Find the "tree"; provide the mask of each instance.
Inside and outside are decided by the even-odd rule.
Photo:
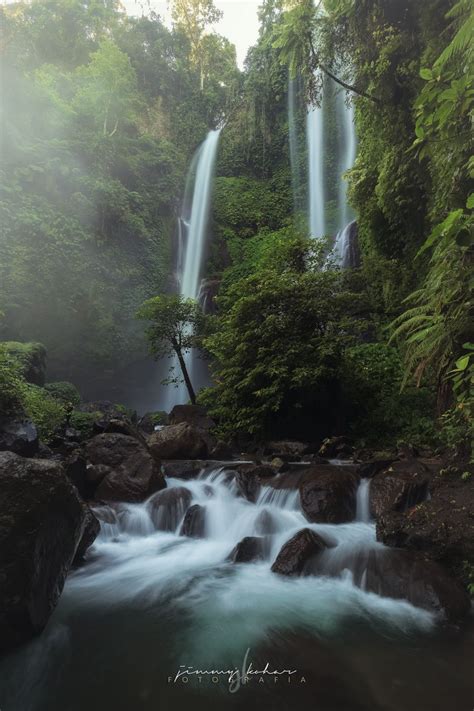
[[[187,38],[190,44],[190,59],[192,64],[199,68],[200,74],[200,86],[202,91],[204,85],[205,67],[206,44],[204,40],[207,27],[219,21],[222,16],[222,12],[216,8],[212,0],[173,0],[172,7],[172,16],[175,26],[183,32]]]
[[[184,355],[196,345],[196,334],[201,323],[202,313],[198,305],[194,300],[185,298],[179,295],[160,295],[145,301],[137,312],[137,317],[141,319],[151,321],[151,325],[147,328],[146,333],[151,353],[156,360],[175,353],[177,357],[191,402],[196,404],[196,397],[186,365]]]

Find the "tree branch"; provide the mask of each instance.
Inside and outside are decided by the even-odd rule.
[[[361,90],[356,89],[354,86],[347,83],[332,73],[325,65],[320,62],[312,41],[312,39],[310,36],[309,41],[313,58],[317,64],[318,67],[329,77],[338,84],[348,91],[350,91],[379,105],[382,104],[381,100],[378,98]]]

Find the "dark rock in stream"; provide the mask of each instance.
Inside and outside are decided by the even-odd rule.
[[[184,404],[182,405],[175,405],[169,414],[169,425],[176,425],[185,423],[199,430],[209,430],[215,427],[215,423],[207,413],[206,409],[200,405]]]
[[[288,576],[300,575],[304,570],[305,566],[316,556],[328,547],[326,542],[316,533],[310,529],[305,528],[296,533],[291,539],[284,544],[271,568],[272,572]]]
[[[258,477],[253,470],[238,469],[235,474],[235,481],[239,495],[251,502],[255,503],[261,490],[261,485]]]
[[[161,460],[165,459],[202,459],[207,457],[208,453],[208,445],[206,440],[201,431],[194,427],[184,422],[183,423],[163,427],[162,429],[153,433],[148,439],[148,445],[154,457]]]
[[[405,511],[386,511],[377,518],[377,539],[388,546],[418,551],[441,563],[451,570],[465,585],[469,584],[469,566],[474,566],[474,475],[463,480],[462,476],[465,466],[460,469],[446,467],[433,476],[430,482],[430,498]],[[425,465],[429,466],[430,462],[426,460]]]
[[[200,538],[204,537],[205,531],[205,507],[195,504],[188,509],[184,518],[182,526],[180,531],[180,535],[196,538]]]
[[[94,469],[88,469],[88,477],[91,481],[95,476],[100,481],[93,496],[96,500],[113,501],[139,502],[144,500],[154,493],[166,487],[166,483],[159,464],[147,448],[139,440],[126,435],[115,433],[104,433],[95,437],[86,444],[86,456],[89,463],[93,465]]]
[[[39,441],[37,429],[33,423],[27,419],[15,417],[2,417],[0,420],[0,451],[11,451],[19,455],[27,457],[35,456],[39,448]]]
[[[0,453],[0,487],[2,494],[0,500],[0,652],[5,652],[26,641],[42,631],[52,612],[63,589],[64,581],[84,535],[84,546],[93,539],[92,528],[86,534],[88,513],[75,488],[65,475],[63,467],[59,462],[36,459],[25,459],[11,452]]]
[[[402,511],[423,501],[427,496],[430,477],[427,467],[419,460],[400,461],[394,462],[387,468],[373,477],[370,486],[370,507],[371,515],[376,517],[387,511]]]
[[[432,611],[443,613],[449,621],[456,621],[461,619],[469,613],[470,607],[470,597],[456,580],[452,578],[446,570],[436,562],[428,560],[420,554],[407,551],[390,550],[370,551],[363,583],[364,589],[386,597],[409,600],[413,605]]]
[[[87,504],[83,504],[84,513],[85,515],[84,526],[84,530],[78,546],[74,560],[75,565],[80,564],[84,559],[85,554],[89,548],[94,542],[100,531],[100,524],[99,520]]]
[[[319,456],[326,459],[342,459],[349,458],[353,453],[354,449],[347,437],[343,436],[334,436],[324,440],[318,452]]]
[[[263,509],[256,519],[254,524],[255,530],[258,534],[267,535],[272,535],[278,531],[278,526],[276,521],[274,517],[271,512],[266,509]]]
[[[309,521],[317,523],[345,523],[353,520],[356,512],[356,497],[359,481],[359,477],[347,468],[328,465],[318,465],[305,472],[305,478],[300,487],[300,499],[303,512]]]
[[[179,523],[182,519],[190,504],[192,497],[191,492],[187,489],[183,487],[173,487],[159,492],[153,495],[147,503],[150,512],[150,516],[157,530],[168,531],[175,531]]]
[[[265,539],[261,537],[247,536],[242,539],[234,548],[229,555],[228,559],[235,563],[248,563],[257,560],[264,560],[266,556],[267,547]]]

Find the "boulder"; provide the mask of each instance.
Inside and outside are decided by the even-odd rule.
[[[366,572],[364,576],[364,588],[369,591],[387,597],[398,599],[406,599],[414,605],[435,612],[442,612],[449,621],[456,621],[466,616],[470,610],[470,599],[468,594],[454,578],[439,564],[413,552],[393,550],[370,551]]]
[[[303,511],[307,519],[312,522],[323,523],[344,523],[352,521],[355,517],[356,511],[356,497],[359,479],[355,473],[345,468],[328,465],[320,465],[312,468],[306,473],[304,482],[300,484],[300,500]]]
[[[97,468],[87,471],[89,482],[96,476],[100,481],[94,492],[95,500],[113,501],[140,502],[167,486],[159,464],[147,448],[138,440],[133,437],[116,433],[105,433],[96,436],[86,444],[86,456],[88,463]]]
[[[38,452],[39,446],[39,441],[37,429],[33,423],[27,419],[14,417],[3,417],[0,421],[0,451],[11,451],[19,455],[26,457],[32,457]]]
[[[191,492],[187,489],[183,487],[173,487],[161,491],[153,495],[148,502],[148,506],[151,518],[157,530],[170,531],[175,531],[178,525],[183,518],[190,504],[192,497]]]
[[[318,452],[319,456],[328,459],[345,459],[351,457],[354,450],[348,438],[343,436],[334,436],[324,440]]]
[[[232,459],[233,455],[233,452],[230,446],[226,443],[220,440],[219,439],[209,452],[209,458],[212,460],[223,461]]]
[[[188,509],[185,515],[182,526],[181,525],[180,535],[196,538],[202,538],[205,534],[205,507],[195,504]]]
[[[60,463],[54,461],[23,458],[11,452],[0,453],[0,585],[0,652],[5,652],[26,641],[42,631],[50,616],[62,591],[65,579],[84,533],[86,522],[86,511],[72,483],[68,480]]]
[[[393,462],[389,467],[372,478],[370,489],[370,510],[372,516],[377,517],[387,511],[403,511],[423,501],[428,494],[429,474],[427,467],[421,462],[416,460]]]
[[[267,546],[264,538],[260,537],[249,536],[243,538],[232,550],[228,557],[229,560],[235,563],[246,563],[265,559]]]
[[[420,552],[441,563],[448,568],[461,580],[466,584],[470,582],[467,568],[474,565],[474,476],[464,481],[461,472],[446,474],[446,469],[442,469],[430,482],[430,498],[405,511],[386,511],[377,518],[377,539],[388,546],[403,548]]]
[[[99,520],[87,504],[83,504],[84,516],[85,517],[83,534],[79,542],[74,560],[74,564],[79,565],[84,559],[85,553],[94,542],[100,531],[100,524]]]
[[[313,558],[321,553],[327,546],[324,540],[316,533],[310,529],[305,528],[296,533],[293,537],[284,544],[277,556],[271,568],[272,572],[288,576],[299,575],[303,573],[306,566]]]
[[[176,478],[186,480],[197,478],[202,469],[207,465],[207,461],[203,460],[171,460],[162,462],[162,471],[166,477]]]
[[[194,427],[184,422],[182,423],[165,427],[159,431],[154,432],[148,439],[148,445],[154,457],[158,459],[195,459],[206,458],[208,454],[208,446],[205,439],[200,431]]]
[[[87,477],[87,462],[84,454],[82,450],[78,448],[73,451],[64,461],[64,469],[67,476],[76,487],[80,495],[84,499],[88,499],[93,495],[93,490]]]
[[[207,413],[204,407],[198,405],[185,404],[181,405],[175,405],[169,414],[169,425],[177,425],[183,423],[187,424],[199,430],[209,430],[215,427],[215,423]]]
[[[372,478],[378,473],[388,469],[392,465],[396,458],[384,458],[380,459],[376,458],[372,458],[358,464],[356,468],[356,473],[362,478]]]
[[[255,532],[261,535],[270,535],[276,533],[279,529],[275,518],[269,510],[263,509],[259,514],[256,519],[254,524]]]
[[[255,503],[261,490],[261,485],[257,474],[254,469],[238,468],[235,474],[235,481],[239,495],[251,502]]]
[[[309,453],[310,447],[306,444],[302,442],[289,440],[285,440],[281,441],[271,441],[266,443],[264,447],[264,454],[272,456],[273,458],[278,457],[285,461],[298,461],[308,453]]]

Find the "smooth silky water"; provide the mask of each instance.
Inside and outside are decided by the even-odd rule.
[[[0,708],[4,711],[141,711],[188,708],[189,702],[197,709],[285,709],[433,711],[449,708],[454,693],[460,708],[470,709],[469,654],[473,647],[471,628],[446,630],[434,616],[403,601],[383,598],[354,585],[351,567],[361,554],[382,546],[375,539],[375,527],[369,518],[369,482],[363,480],[358,491],[356,520],[351,524],[331,525],[308,524],[301,511],[297,491],[263,487],[255,505],[238,496],[231,471],[221,468],[204,470],[195,481],[168,479],[168,486],[189,488],[193,502],[206,507],[206,537],[194,540],[179,535],[181,520],[172,532],[155,531],[152,500],[139,505],[119,504],[109,511],[112,523],[103,523],[99,537],[89,551],[86,564],[70,575],[58,606],[42,636],[1,663]],[[282,545],[303,526],[316,530],[332,547],[321,554],[319,575],[284,579],[269,569]],[[253,667],[298,670],[291,679],[251,681],[232,695],[223,676],[215,684],[209,678],[172,682],[181,664],[203,670],[240,668],[248,648]],[[257,563],[231,564],[227,559],[231,549],[245,536],[262,535],[262,514],[267,535],[268,559]]]

